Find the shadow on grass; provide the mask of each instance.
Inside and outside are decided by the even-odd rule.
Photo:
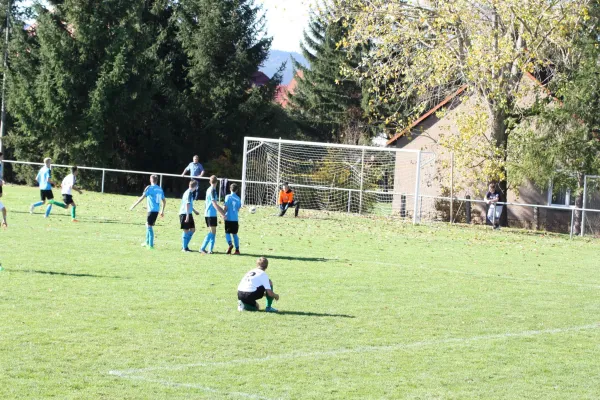
[[[79,277],[88,278],[98,278],[119,279],[129,279],[129,278],[117,276],[109,276],[89,274],[85,274],[69,273],[52,271],[32,270],[6,270],[9,272],[23,273],[38,274],[56,276],[74,277],[81,278]]]
[[[268,259],[286,260],[291,261],[300,261],[317,262],[340,261],[345,261],[338,259],[329,259],[321,257],[307,257],[285,256],[272,255],[264,254],[259,254],[243,253],[239,256],[246,257],[251,257],[256,258],[261,257],[265,257]]]
[[[356,318],[352,315],[340,314],[316,313],[312,312],[288,311],[285,311],[281,310],[275,314],[280,315],[293,315],[297,316],[318,317],[327,317],[348,318]]]

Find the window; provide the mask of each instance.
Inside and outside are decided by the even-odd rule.
[[[562,206],[567,207],[575,205],[576,196],[572,195],[570,189],[555,187],[550,183],[548,194],[548,205],[555,206]]]

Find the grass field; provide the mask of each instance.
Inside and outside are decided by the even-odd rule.
[[[226,256],[223,226],[219,225],[216,255],[181,254],[176,199],[169,199],[165,220],[158,220],[155,252],[139,247],[145,236],[145,210],[141,207],[129,213],[134,197],[92,194],[77,195],[79,224],[73,224],[65,211],[55,207],[50,218],[45,220],[41,209],[31,216],[27,206],[39,197],[36,188],[5,186],[3,201],[9,210],[9,229],[0,231],[0,314],[0,399],[8,399],[588,399],[598,399],[600,387],[600,241],[504,230],[497,232],[478,227],[414,226],[384,219],[370,219],[341,215],[278,219],[272,209],[259,209],[255,215],[242,211],[240,236],[243,256]],[[275,304],[280,314],[237,312],[236,289],[240,279],[262,254],[271,259],[268,272],[282,298]],[[190,245],[196,251],[205,233],[201,228]]]

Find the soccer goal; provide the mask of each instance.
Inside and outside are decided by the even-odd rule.
[[[419,196],[422,183],[428,179],[424,172],[430,171],[436,156],[432,153],[413,150],[335,144],[246,137],[244,143],[242,186],[242,200],[244,204],[262,206],[273,206],[277,204],[279,191],[283,182],[288,181],[303,209],[363,214],[392,215],[411,219],[418,224],[422,211],[422,200]]]

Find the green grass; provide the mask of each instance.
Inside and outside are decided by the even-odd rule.
[[[283,399],[597,399],[600,392],[600,301],[599,242],[561,236],[444,225],[414,226],[386,219],[370,219],[341,215],[278,219],[272,209],[260,208],[254,216],[243,210],[240,229],[243,256],[181,254],[176,199],[169,199],[166,218],[157,222],[157,251],[147,251],[139,246],[144,239],[145,210],[141,207],[129,213],[134,197],[92,194],[76,195],[80,223],[73,224],[65,211],[55,207],[50,218],[45,220],[41,209],[31,216],[27,206],[38,198],[37,189],[6,186],[2,200],[9,210],[9,229],[0,231],[0,315],[0,399],[229,399],[252,398]],[[282,311],[279,315],[236,311],[236,284],[262,254],[270,258],[269,274],[282,298],[274,305]],[[217,250],[223,252],[226,247],[222,224],[218,228]],[[197,251],[205,232],[201,228],[190,246]]]

